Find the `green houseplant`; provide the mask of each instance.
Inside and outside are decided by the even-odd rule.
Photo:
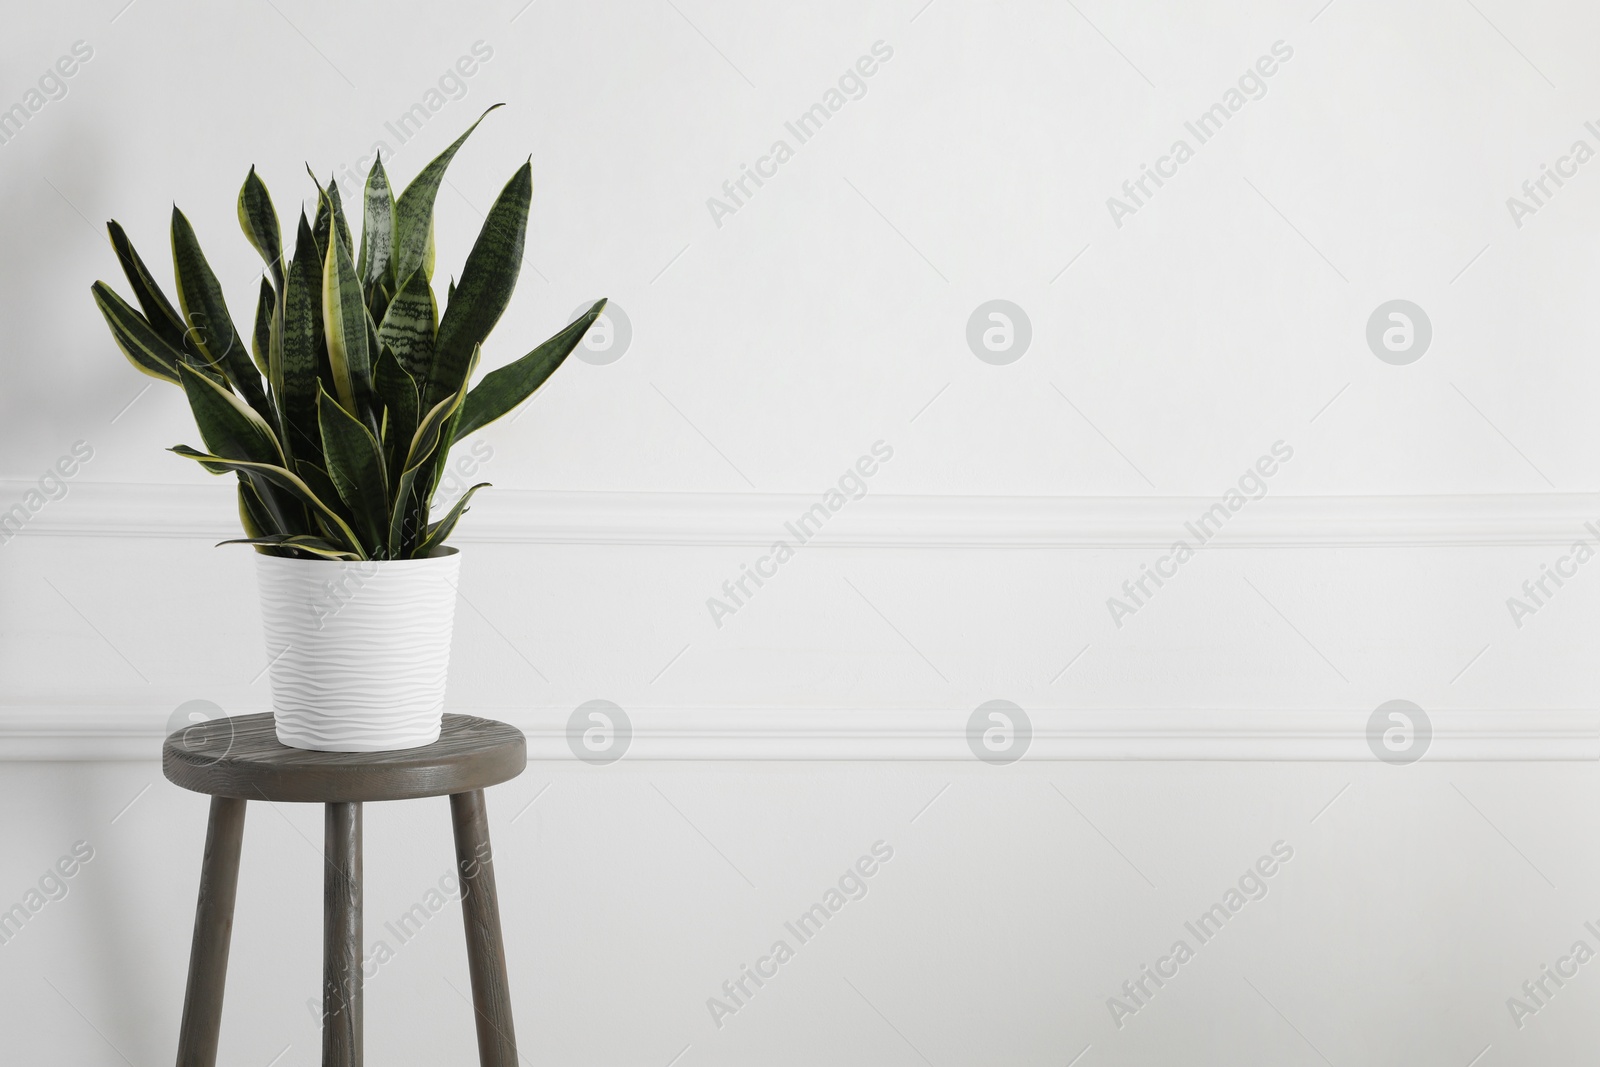
[[[174,308],[116,221],[108,223],[111,241],[138,308],[100,281],[91,290],[117,344],[138,370],[183,388],[206,449],[172,448],[214,474],[235,473],[243,542],[256,546],[280,740],[299,747],[367,750],[425,743],[437,737],[459,558],[445,543],[481,483],[469,489],[440,517],[430,511],[453,444],[516,408],[556,370],[602,313],[604,299],[532,351],[471,384],[483,343],[510,301],[522,261],[532,188],[531,161],[518,169],[496,199],[440,314],[432,284],[434,265],[433,206],[447,167],[483,116],[418,174],[396,198],[380,159],[373,164],[362,193],[360,243],[353,238],[337,184],[318,185],[314,220],[300,213],[292,256],[285,253],[277,215],[265,185],[252,167],[237,198],[240,226],[265,263],[248,350],[230,317],[219,285],[185,216],[174,206],[170,232],[179,304]],[[373,691],[372,677],[399,672],[423,660],[433,673],[407,690]],[[415,644],[419,630],[430,631],[428,648]]]

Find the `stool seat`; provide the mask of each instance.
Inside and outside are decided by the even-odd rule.
[[[311,751],[284,746],[277,740],[272,712],[210,720],[171,734],[164,743],[162,760],[165,777],[182,788],[214,796],[257,801],[338,803],[401,800],[472,792],[516,778],[526,766],[526,741],[521,731],[503,722],[458,714],[445,714],[440,737],[434,744],[410,749],[365,753]]]

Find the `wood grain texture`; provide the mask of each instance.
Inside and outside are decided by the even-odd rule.
[[[327,803],[325,814],[324,956],[323,1001],[323,1067],[361,1067],[363,1056],[363,987],[362,958],[363,908],[362,861],[362,806],[358,803]]]
[[[220,797],[285,802],[343,803],[408,799],[473,792],[518,776],[526,766],[526,741],[520,730],[499,721],[446,713],[439,741],[424,747],[376,753],[330,753],[291,748],[278,742],[271,712],[215,720],[229,728],[208,729],[197,742],[192,731],[187,745],[182,731],[170,735],[163,745],[163,770],[167,778],[183,788]]]
[[[482,790],[455,794],[450,797],[467,948],[481,1067],[515,1067],[518,1061],[485,800]]]
[[[212,798],[199,890],[177,1058],[177,1067],[214,1067],[216,1062],[246,807],[244,800],[224,797]]]

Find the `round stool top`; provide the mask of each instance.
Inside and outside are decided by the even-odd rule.
[[[526,740],[520,730],[498,721],[456,714],[444,714],[440,739],[431,745],[410,749],[365,753],[311,751],[283,746],[277,739],[272,713],[264,713],[216,719],[172,733],[163,744],[163,772],[170,781],[184,788],[209,795],[249,800],[326,803],[401,800],[475,791],[517,777],[526,766]]]

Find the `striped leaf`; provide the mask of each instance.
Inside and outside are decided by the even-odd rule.
[[[332,479],[324,468],[308,461],[298,460],[294,465],[295,472],[317,497],[322,500],[353,529],[357,526],[352,515],[345,506]],[[328,521],[322,515],[313,515],[317,528],[325,537],[338,540],[338,533],[329,529]]]
[[[311,520],[306,506],[298,498],[255,474],[241,471],[237,473],[241,519],[249,536],[291,533],[305,529]]]
[[[325,559],[347,561],[357,561],[362,558],[356,553],[344,550],[329,541],[308,535],[291,535],[277,534],[224,540],[217,545],[247,544],[263,547],[291,549]]]
[[[411,440],[417,427],[419,400],[415,382],[400,365],[392,351],[383,348],[374,375],[376,393],[384,406],[382,433],[387,465],[393,471],[402,470]]]
[[[240,190],[237,205],[237,213],[241,227],[246,237],[267,265],[277,289],[282,290],[284,273],[279,221],[267,189],[252,166]]]
[[[181,211],[173,207],[171,230],[173,253],[180,305],[188,330],[187,336],[213,370],[219,371],[256,411],[264,416],[271,413],[260,379],[234,326],[219,284],[206,259],[190,224]]]
[[[425,407],[467,386],[467,367],[475,347],[484,342],[506,308],[513,293],[522,261],[532,189],[531,162],[525,162],[508,182],[492,206],[464,266],[461,278],[439,324],[435,354],[424,390]]]
[[[455,430],[461,419],[467,389],[463,388],[453,395],[455,402],[439,430],[439,443],[429,464],[430,470],[417,480],[417,494],[424,507],[424,515],[431,504],[432,498],[446,471],[450,452],[455,440]],[[475,347],[463,378],[470,380],[481,359],[481,347]]]
[[[435,220],[430,217],[428,224],[428,228],[422,265],[420,270],[430,281],[434,273],[436,260]]]
[[[607,300],[601,299],[575,321],[520,359],[486,374],[480,383],[468,393],[452,440],[456,442],[513,410],[542,385],[576,347],[603,311]]]
[[[364,190],[364,214],[361,247],[357,266],[364,288],[370,293],[385,282],[393,290],[392,259],[394,244],[394,200],[380,154],[369,173]],[[374,315],[381,318],[381,312]]]
[[[496,104],[485,111],[473,125],[420,172],[399,196],[395,210],[395,278],[404,280],[417,270],[426,267],[431,278],[430,248],[434,204],[439,186],[450,163],[461,146],[488,114],[502,105]]]
[[[179,376],[203,440],[211,453],[226,459],[283,464],[283,455],[272,428],[260,415],[228,390],[188,365],[180,365]]]
[[[318,251],[318,261],[320,264],[325,257],[329,247],[329,241],[333,223],[331,202],[324,188],[307,165],[307,170],[318,190],[318,202],[312,226],[314,242]]]
[[[131,244],[119,223],[110,220],[107,224],[109,237],[120,264],[149,325],[169,346],[181,352],[185,350],[185,325],[181,316],[154,280],[145,264]]]
[[[388,543],[392,558],[414,558],[414,549],[426,532],[427,514],[415,495],[415,483],[421,468],[402,473],[397,484],[397,498],[391,514],[391,524]]]
[[[265,533],[305,529],[310,521],[308,509],[296,496],[254,473],[239,471],[235,473],[242,489],[248,489],[260,507],[261,531]],[[217,473],[227,473],[228,469],[224,467]]]
[[[331,177],[326,191],[333,222],[333,228],[346,252],[353,260],[356,253],[348,223],[342,205],[341,196],[336,182]]]
[[[442,544],[453,531],[460,518],[468,509],[468,502],[478,489],[490,486],[491,483],[483,482],[470,487],[440,521],[430,525],[425,536],[415,550],[415,556],[423,556]]]
[[[322,277],[322,313],[329,360],[338,401],[351,416],[360,419],[365,417],[371,383],[366,310],[362,298],[360,285],[349,251],[341,240],[335,240],[325,254]]]
[[[294,465],[294,471],[318,497],[328,503],[333,510],[337,511],[348,521],[353,517],[344,510],[336,485],[323,467],[307,460],[297,460]]]
[[[212,368],[226,374],[226,359],[236,351],[242,351],[242,344],[235,330],[218,282],[200,248],[192,227],[180,210],[174,206],[171,223],[171,235],[179,298],[189,344],[198,351]]]
[[[251,347],[252,356],[261,375],[271,382],[273,378],[271,363],[273,319],[275,314],[276,295],[272,284],[264,276],[261,280]]]
[[[182,353],[173,347],[151,327],[150,323],[104,283],[97,281],[91,288],[94,299],[119,347],[135,367],[143,373],[175,384],[179,381],[177,368],[184,363]]]
[[[431,497],[433,472],[436,468],[440,442],[448,423],[458,413],[464,396],[458,393],[434,406],[423,418],[412,438],[401,474],[396,484],[389,536],[390,554],[409,557],[411,548],[426,534],[427,500]],[[418,477],[430,479],[419,491]]]
[[[286,281],[281,347],[281,382],[278,398],[287,428],[287,443],[292,455],[320,457],[321,449],[316,408],[320,365],[324,361],[321,311],[322,262],[312,233],[303,211],[300,217],[295,252]]]
[[[370,554],[383,555],[387,540],[389,509],[388,481],[381,444],[361,421],[350,414],[324,391],[319,394],[318,407],[327,473],[354,520],[352,525],[362,536]]]
[[[257,476],[269,484],[284,490],[324,518],[340,535],[335,539],[362,558],[366,558],[359,539],[343,518],[311,490],[304,480],[290,471],[276,464],[227,459],[180,445],[168,450],[176,454],[195,460],[208,469],[232,470]]]
[[[268,535],[276,532],[276,523],[261,500],[257,490],[247,476],[240,474],[238,488],[238,505],[241,524],[248,536],[253,537]]]
[[[409,446],[405,469],[410,470],[420,468],[432,458],[442,439],[444,428],[458,412],[463,396],[458,393],[436,404],[421,420]]]
[[[422,271],[415,271],[390,303],[378,332],[379,345],[393,352],[401,367],[419,383],[424,382],[434,359],[435,336],[438,322],[435,300],[428,279]]]

